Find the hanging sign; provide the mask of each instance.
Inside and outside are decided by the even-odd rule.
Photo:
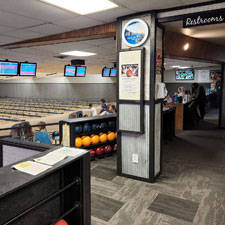
[[[209,11],[205,12],[197,13],[186,15],[183,16],[183,28],[193,27],[197,26],[201,26],[215,24],[225,23],[225,10],[216,10],[214,11]]]
[[[148,38],[149,30],[148,26],[146,22],[140,19],[132,19],[134,20],[130,20],[124,27],[122,33],[122,37],[125,43],[130,47],[134,47],[141,46],[146,40]]]

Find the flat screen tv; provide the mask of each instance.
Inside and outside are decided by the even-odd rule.
[[[176,73],[176,80],[194,80],[194,71],[192,70],[177,70]]]
[[[3,76],[16,76],[18,75],[19,63],[20,62],[6,61],[0,61],[0,75]]]
[[[116,77],[117,73],[117,69],[115,68],[111,68],[110,73],[110,77]]]
[[[76,71],[76,67],[74,66],[66,65],[64,69],[64,76],[69,77],[75,77]]]
[[[85,77],[86,73],[86,67],[84,66],[77,66],[76,75],[76,77]]]
[[[110,68],[104,67],[102,71],[102,77],[109,77],[110,75]]]
[[[20,63],[20,69],[19,76],[36,76],[36,74],[37,64],[35,63]]]

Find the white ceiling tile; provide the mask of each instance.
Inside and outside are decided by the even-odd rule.
[[[86,15],[90,18],[108,23],[108,22],[112,22],[117,20],[117,17],[123,16],[135,13],[137,11],[133,10],[130,10],[123,7],[117,7],[119,8],[114,8],[109,10],[96,13],[95,13],[88,15]]]
[[[21,15],[25,15],[28,17],[36,19],[43,21],[51,22],[58,21],[66,19],[74,18],[74,17],[78,16],[78,15],[62,9],[53,6],[39,1],[40,0],[4,0],[2,1],[1,2],[1,9]]]
[[[66,20],[66,19],[56,22],[54,22],[55,24],[64,26],[74,29],[80,29],[94,26],[98,25],[103,24],[103,22],[88,18],[87,16],[80,16],[78,17],[77,17],[73,19]]]
[[[15,42],[21,41],[22,39],[21,38],[11,37],[4,35],[0,35],[0,42],[5,44]]]
[[[29,28],[27,30],[35,32],[39,32],[47,35],[51,35],[61,33],[66,32],[71,30],[71,28],[61,26],[49,23],[44,23],[46,24],[41,24],[41,25]]]
[[[3,11],[0,11],[0,25],[8,26],[10,27],[23,28],[31,26],[34,26],[43,23],[43,22],[39,20],[35,20],[24,16],[18,15],[11,13]]]
[[[178,0],[171,0],[167,1],[163,0],[138,0],[140,1],[134,0],[117,0],[114,2],[118,2],[121,5],[126,7],[127,8],[131,10],[138,11],[145,11],[157,9],[162,9],[174,7],[178,6],[182,6],[183,4]]]
[[[35,32],[29,31],[25,29],[17,29],[19,30],[9,31],[11,32],[7,32],[4,34],[8,36],[20,38],[25,40],[26,39],[38,38],[39,37],[45,36],[45,34]]]
[[[4,26],[0,25],[0,34],[3,35],[7,32],[12,31],[16,29],[15,27]]]

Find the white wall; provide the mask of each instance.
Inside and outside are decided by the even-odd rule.
[[[64,77],[63,75],[60,77],[52,77],[34,78],[22,78],[18,77],[15,79],[11,78],[2,80],[0,80],[0,83],[33,83],[31,84],[40,83],[80,83],[91,84],[104,83],[102,84],[116,83],[116,78],[114,77],[102,77],[101,74],[95,74],[93,75],[86,75],[86,77]]]

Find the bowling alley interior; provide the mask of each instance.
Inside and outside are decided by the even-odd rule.
[[[19,0],[5,0],[0,3],[0,225],[174,225],[221,225],[225,223],[225,85],[225,1],[191,0],[175,0],[167,1],[143,0],[139,1],[129,0]]]

